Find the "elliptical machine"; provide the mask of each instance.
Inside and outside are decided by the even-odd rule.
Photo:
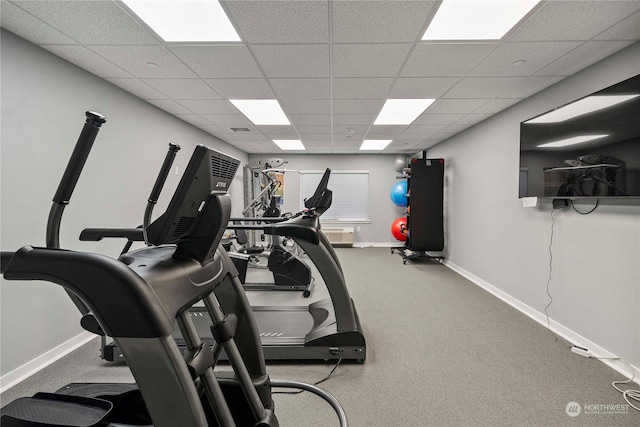
[[[97,113],[87,112],[86,122],[56,193],[47,224],[47,248],[26,246],[15,252],[1,252],[1,270],[6,280],[44,280],[64,287],[82,313],[81,326],[94,333],[113,337],[136,380],[136,384],[71,384],[54,393],[39,393],[30,398],[19,399],[2,408],[2,425],[6,427],[44,426],[153,425],[157,427],[253,426],[278,427],[271,396],[271,386],[296,387],[316,393],[328,401],[339,415],[341,425],[346,425],[346,417],[338,402],[330,395],[311,385],[270,379],[267,373],[256,325],[233,264],[219,244],[230,213],[230,198],[226,191],[240,161],[203,146],[196,148],[166,212],[145,229],[103,230],[102,237],[125,237],[131,241],[146,240],[155,245],[121,255],[118,260],[100,254],[59,249],[60,222],[99,130],[107,120]],[[215,339],[211,347],[200,339],[188,310],[197,301],[203,301],[211,320],[211,332]],[[149,201],[155,203],[177,150],[170,149]],[[213,373],[223,348],[233,368],[232,373]],[[172,335],[176,322],[186,343],[186,352],[181,353]]]

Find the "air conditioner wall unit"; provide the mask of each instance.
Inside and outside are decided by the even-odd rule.
[[[332,246],[337,247],[351,247],[354,242],[354,227],[322,227],[322,231],[327,237]]]

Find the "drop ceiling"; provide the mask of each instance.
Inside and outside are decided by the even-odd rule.
[[[436,1],[225,1],[221,2],[243,42],[208,44],[166,43],[114,1],[1,1],[1,27],[47,50],[248,153],[280,153],[272,139],[301,139],[308,153],[356,153],[364,139],[393,139],[384,153],[413,153],[424,150],[640,40],[640,1],[547,1],[541,3],[501,40],[477,42],[425,42],[420,40],[440,3]],[[372,124],[387,98],[436,98],[435,102],[410,125],[376,126]],[[244,117],[228,99],[278,99],[292,126],[257,126]],[[245,128],[250,131],[234,132],[231,128]]]

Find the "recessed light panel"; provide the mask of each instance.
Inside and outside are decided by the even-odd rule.
[[[539,145],[537,147],[546,148],[555,148],[568,146],[573,145],[606,137],[609,135],[607,134],[603,134],[599,135],[582,135],[555,141]]]
[[[277,100],[230,100],[231,103],[237,108],[250,120],[257,125],[290,125],[290,123]]]
[[[141,19],[166,42],[226,42],[241,41],[235,29],[217,0],[165,0],[161,1],[137,0],[121,0],[125,5]]]
[[[300,140],[273,140],[273,141],[277,146],[283,150],[288,151],[306,150],[306,149]]]
[[[433,19],[421,40],[499,40],[524,17],[540,0],[534,0],[443,0]]]
[[[364,140],[360,148],[358,149],[361,151],[380,151],[387,147],[392,141],[393,140]]]
[[[434,99],[388,99],[385,103],[374,123],[374,125],[405,125],[410,124],[434,102]]]
[[[572,118],[610,107],[612,106],[640,96],[636,93],[631,95],[598,95],[590,96],[574,102],[565,106],[533,119],[526,121],[527,124],[544,123],[556,123],[565,121]]]

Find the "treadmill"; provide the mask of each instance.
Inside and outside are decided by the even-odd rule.
[[[332,192],[327,188],[331,170],[327,168],[313,196],[305,200],[305,210],[284,221],[280,218],[275,218],[273,223],[265,223],[268,218],[261,218],[262,225],[228,224],[229,229],[261,230],[265,234],[290,237],[299,245],[315,265],[327,286],[329,298],[311,303],[307,306],[253,306],[252,310],[257,323],[265,359],[269,361],[347,361],[364,363],[366,356],[366,342],[356,309],[348,291],[340,262],[328,239],[320,229],[319,216],[331,206]],[[210,328],[211,320],[205,307],[194,306],[189,311],[194,324],[201,338],[210,344],[214,341]],[[101,357],[109,361],[123,360],[122,355],[115,343],[104,342]],[[218,295],[223,311],[232,311],[240,302],[238,294]],[[174,336],[181,349],[187,349],[184,340],[177,331]],[[89,239],[85,229],[81,240],[94,240],[95,236]],[[223,351],[220,359],[225,361],[226,355]]]
[[[328,239],[321,231],[319,217],[331,206],[332,193],[328,186],[331,171],[328,167],[313,195],[305,201],[306,210],[285,221],[275,217],[276,222],[263,225],[229,225],[233,229],[259,229],[266,234],[291,238],[299,245],[316,267],[326,284],[329,294],[329,298],[317,301],[305,306],[252,306],[260,334],[265,360],[340,360],[364,363],[366,356],[366,342],[354,303],[349,295],[341,265],[335,252]],[[195,322],[201,333],[206,334],[207,318],[196,311]]]

